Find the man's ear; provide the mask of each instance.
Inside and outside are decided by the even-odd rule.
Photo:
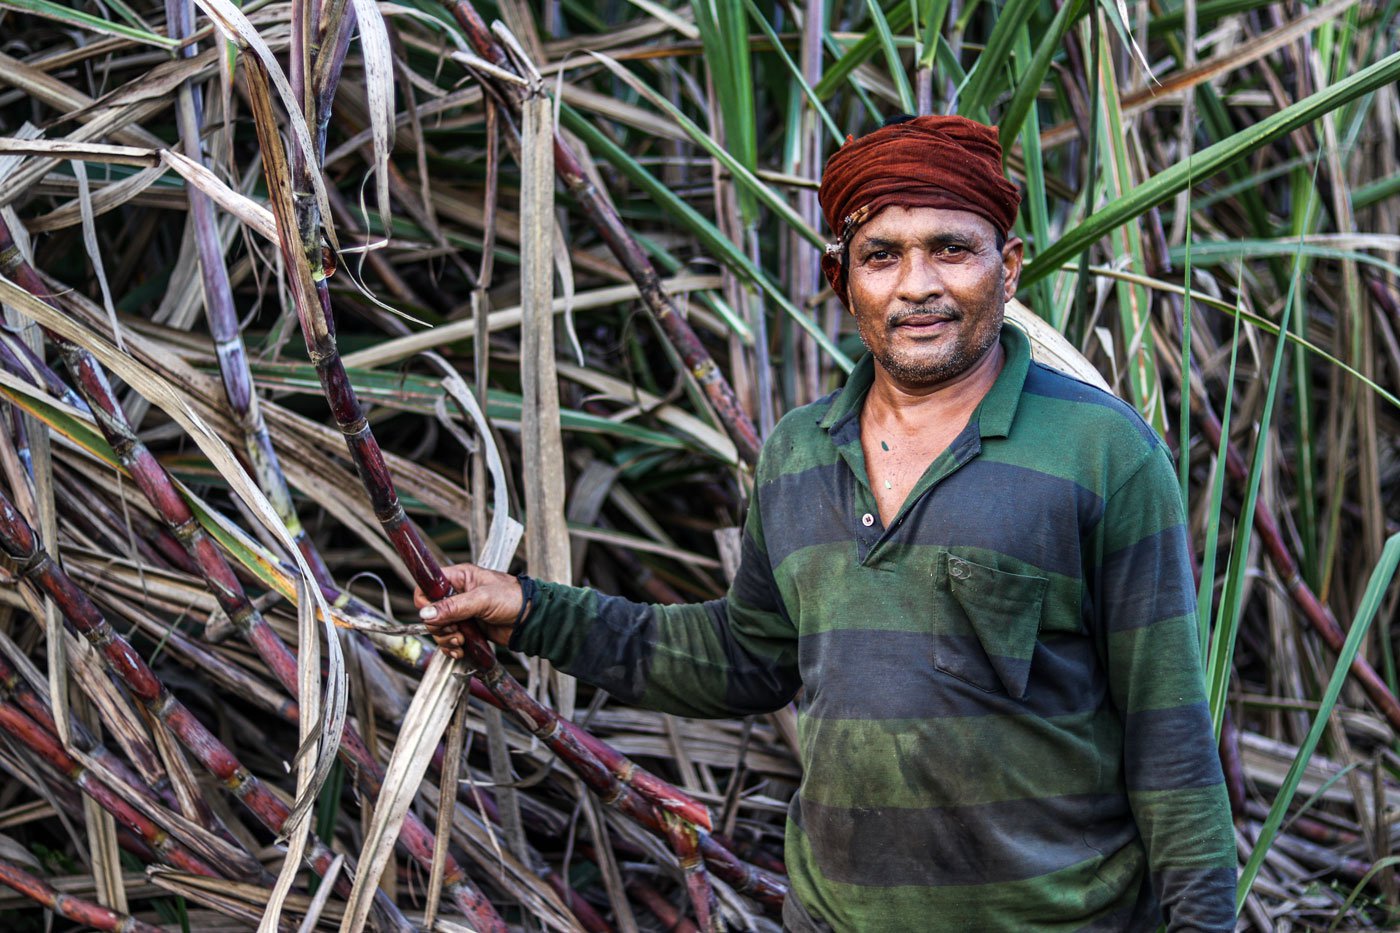
[[[1004,288],[1003,301],[1010,301],[1016,294],[1023,263],[1024,243],[1020,238],[1012,236],[1007,239],[1002,249],[1002,257],[1004,277]]]

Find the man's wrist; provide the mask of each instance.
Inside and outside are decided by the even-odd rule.
[[[515,618],[510,625],[510,633],[508,647],[512,650],[520,650],[518,643],[520,633],[524,624],[529,617],[539,598],[539,587],[535,580],[527,575],[522,574],[517,576],[521,592],[521,603],[520,608]]]

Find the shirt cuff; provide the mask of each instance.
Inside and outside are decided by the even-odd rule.
[[[523,651],[522,640],[525,629],[539,614],[538,610],[542,601],[539,586],[533,578],[523,574],[518,576],[522,596],[521,608],[512,625],[508,648],[513,651]]]

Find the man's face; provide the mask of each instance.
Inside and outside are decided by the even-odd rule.
[[[861,337],[879,365],[903,387],[912,389],[931,388],[950,381],[970,369],[995,345],[1003,321],[1004,305],[1015,293],[1022,262],[1022,241],[1013,237],[998,250],[996,231],[988,220],[969,212],[936,208],[887,207],[861,226],[849,246],[848,299]]]

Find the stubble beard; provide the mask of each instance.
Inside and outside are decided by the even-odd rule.
[[[969,315],[961,311],[954,312],[955,332],[945,334],[938,342],[938,351],[933,354],[903,354],[893,348],[898,321],[918,313],[941,313],[938,309],[917,309],[884,318],[879,324],[884,330],[884,342],[872,341],[865,319],[857,315],[858,333],[867,349],[871,349],[877,363],[897,381],[910,387],[927,387],[949,382],[974,367],[997,343],[1004,318],[1004,306],[994,295],[986,304],[972,313],[973,326],[967,327]],[[879,342],[880,350],[873,349]]]

